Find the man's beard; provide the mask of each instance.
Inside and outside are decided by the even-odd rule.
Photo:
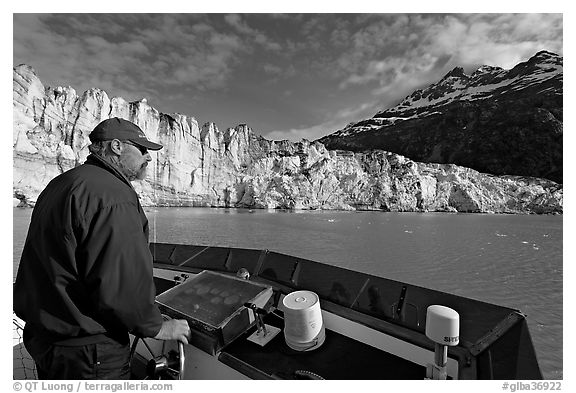
[[[142,164],[140,168],[137,172],[136,177],[137,180],[144,180],[146,177],[147,171],[147,167],[148,163],[146,162]]]
[[[125,162],[121,157],[118,163],[118,165],[122,172],[126,177],[130,181],[139,180],[143,180],[146,178],[147,162],[144,162],[139,168],[135,169],[130,164]]]

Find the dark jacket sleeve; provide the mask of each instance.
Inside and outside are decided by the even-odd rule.
[[[101,322],[107,330],[126,330],[140,337],[154,337],[160,330],[162,323],[162,317],[155,303],[155,288],[153,280],[153,263],[146,236],[143,229],[142,220],[136,205],[132,203],[123,203],[101,208],[86,223],[89,229],[82,247],[83,259],[86,263],[84,274],[85,283],[89,291],[95,319]]]

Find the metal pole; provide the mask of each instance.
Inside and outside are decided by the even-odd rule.
[[[446,365],[447,361],[447,350],[448,350],[447,346],[437,343],[435,343],[435,364],[440,367],[444,367]]]

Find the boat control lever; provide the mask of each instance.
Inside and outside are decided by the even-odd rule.
[[[267,314],[266,310],[263,309],[256,306],[255,304],[251,303],[245,303],[244,306],[251,310],[256,321],[256,324],[259,334],[262,330],[264,335],[268,334],[267,333],[266,326],[263,321],[263,315]]]
[[[427,337],[435,343],[435,349],[434,364],[427,364],[426,379],[434,379],[445,380],[447,377],[447,371],[446,367],[447,361],[447,354],[448,346],[456,346],[459,342],[459,315],[454,309],[439,305],[432,305],[427,308],[426,325],[425,332]]]
[[[268,313],[265,309],[259,308],[256,304],[252,303],[244,303],[244,306],[249,309],[253,316],[256,322],[257,330],[250,336],[247,339],[259,345],[263,346],[273,339],[281,330],[278,328],[270,325],[266,325],[263,320],[263,316]]]
[[[146,367],[146,371],[147,379],[161,379],[163,374],[166,373],[172,376],[176,376],[178,380],[183,379],[184,371],[184,358],[185,354],[182,342],[178,342],[178,352],[174,351],[171,351],[166,354],[160,355],[149,360]]]

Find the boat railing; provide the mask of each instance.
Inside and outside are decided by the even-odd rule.
[[[36,365],[24,346],[23,341],[23,331],[25,323],[13,313],[13,379],[18,380],[37,379]]]

